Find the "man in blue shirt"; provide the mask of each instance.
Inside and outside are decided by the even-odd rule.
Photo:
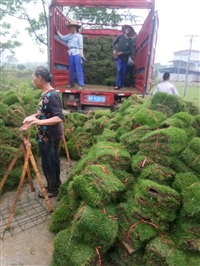
[[[74,20],[72,20],[67,27],[72,31],[68,34],[64,36],[56,29],[57,34],[60,38],[61,39],[66,42],[69,49],[68,51],[69,55],[69,59],[70,79],[70,85],[66,86],[69,88],[74,87],[74,74],[76,70],[77,80],[79,85],[79,89],[81,89],[84,87],[84,83],[83,68],[81,61],[83,56],[83,38],[82,34],[79,33],[79,29],[82,27]]]

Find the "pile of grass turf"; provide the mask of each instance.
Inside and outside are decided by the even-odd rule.
[[[181,157],[186,164],[188,168],[192,169],[198,176],[200,173],[200,138],[194,138],[188,145],[186,149],[182,152]]]
[[[141,108],[133,115],[133,119],[136,125],[139,126],[147,126],[151,128],[151,129],[155,129],[161,126],[161,124],[164,120],[164,116],[165,117],[163,113],[159,111],[153,111],[149,109],[144,107],[145,108]]]
[[[90,165],[84,170],[81,175],[76,176],[73,181],[73,189],[85,202],[91,206],[98,207],[102,206],[116,200],[117,197],[125,188],[124,184],[114,175],[109,167],[104,165]]]
[[[156,158],[159,154],[162,158],[162,155],[173,156],[178,154],[183,151],[187,144],[187,136],[185,131],[181,129],[173,127],[169,127],[171,128],[156,130],[147,134],[146,136],[141,139],[141,143],[139,146],[140,150],[144,153],[149,154],[152,158]]]
[[[191,139],[195,137],[197,132],[196,133],[196,129],[193,127],[192,126],[194,119],[191,115],[186,112],[182,112],[175,114],[171,117],[167,119],[162,123],[162,127],[169,127],[171,126],[179,128],[184,130],[186,133],[189,139]]]
[[[184,251],[188,250],[197,253],[199,256],[200,254],[200,220],[192,218],[189,218],[185,216],[183,216],[178,218],[176,225],[173,229],[174,229],[174,233],[173,233],[172,237],[177,247],[178,247],[184,250]]]
[[[164,93],[159,92],[155,94],[151,101],[150,106],[149,104],[149,109],[159,111],[164,113],[166,118],[167,118],[173,115],[173,114],[181,112],[185,110],[186,106],[185,102],[181,100],[182,99],[174,95],[172,95],[165,93]]]
[[[145,246],[145,243],[149,240],[153,238],[157,235],[157,226],[150,222],[146,221],[143,219],[139,219],[137,216],[131,215],[133,211],[133,206],[130,204],[125,203],[121,203],[118,208],[119,226],[118,240],[121,242],[126,249],[129,255],[133,254],[135,252]]]
[[[70,225],[74,218],[74,216],[78,208],[80,203],[80,199],[76,194],[72,187],[72,181],[66,189],[66,193],[63,193],[64,195],[59,202],[57,207],[55,211],[53,212],[51,222],[50,229],[53,233],[57,233],[60,231],[65,229]]]
[[[196,129],[197,135],[197,137],[200,137],[200,115],[197,115],[193,117],[193,121],[192,126]]]
[[[94,111],[83,117],[84,123],[73,120],[74,127],[74,133],[81,148],[82,158],[72,169],[66,182],[61,185],[59,198],[60,202],[52,217],[51,231],[59,232],[54,243],[54,252],[52,266],[65,265],[66,260],[70,266],[88,265],[95,266],[101,263],[104,265],[135,266],[162,266],[195,265],[199,263],[199,230],[200,218],[199,203],[200,199],[199,156],[199,139],[198,135],[199,115],[197,109],[185,102],[177,96],[160,93],[145,101],[137,96],[132,96],[119,107],[116,112]],[[83,257],[82,262],[77,248],[81,250]],[[73,138],[68,133],[69,141]],[[73,142],[74,154],[76,151]]]
[[[93,164],[99,164],[100,161],[103,164],[109,164],[113,169],[118,170],[128,170],[130,167],[130,161],[131,159],[129,154],[125,147],[118,143],[105,142],[101,142],[94,145],[93,145],[89,152],[87,157],[88,159],[88,163]]]
[[[176,190],[180,192],[182,192],[186,189],[187,189],[188,186],[191,186],[199,181],[199,178],[193,173],[188,172],[186,173],[183,172],[183,173],[176,174],[174,181],[172,185],[172,187]]]
[[[178,265],[187,266],[187,262],[185,254],[179,250],[175,247],[175,243],[170,239],[169,238],[161,239],[163,238],[159,236],[154,239],[147,245],[146,250],[144,257],[144,265],[161,266],[161,265],[165,266],[169,265],[174,266]]]
[[[0,181],[4,175],[16,153],[21,143],[21,139],[19,130],[25,117],[31,114],[36,113],[40,95],[37,91],[31,91],[33,90],[26,84],[17,89],[11,89],[7,91],[1,91],[0,96],[0,128],[1,126],[0,135],[0,166],[1,170],[0,175]],[[3,188],[3,191],[12,190],[18,185],[20,176],[21,176],[20,172],[24,163],[24,160],[22,152],[19,157]],[[38,155],[37,142],[35,138],[36,136],[36,127],[32,125],[31,129],[31,136],[30,140],[32,147],[32,151],[36,159]],[[23,132],[24,136],[22,137],[27,137],[26,132]]]
[[[94,248],[93,248],[89,245],[85,245],[80,242],[80,241],[76,240],[71,237],[71,231],[70,229],[66,229],[58,233],[59,234],[55,237],[54,244],[55,250],[53,254],[53,257],[51,265],[61,266],[68,265],[85,266],[89,266],[93,265],[96,266],[98,262],[98,256]]]
[[[89,244],[94,250],[96,246],[101,246],[101,251],[104,253],[115,241],[117,236],[118,230],[118,220],[116,217],[116,209],[112,206],[107,206],[102,209],[93,208],[86,205],[82,205],[78,210],[74,217],[73,222],[71,226],[71,236],[76,239],[87,245]]]
[[[175,220],[178,211],[180,207],[181,198],[179,193],[173,189],[168,186],[159,184],[155,182],[148,180],[139,180],[138,184],[134,186],[134,190],[133,197],[135,204],[139,212],[145,217],[151,219],[154,215],[156,219],[163,221],[169,221],[171,222]]]
[[[144,179],[148,179],[158,183],[158,184],[165,185],[171,185],[171,184],[174,179],[176,173],[171,168],[167,167],[157,164],[152,164],[144,169],[141,173],[139,177],[139,178]]]
[[[183,208],[186,213],[189,217],[196,217],[200,219],[200,207],[199,203],[200,199],[200,192],[199,194],[200,186],[200,182],[195,182],[197,183],[194,183],[185,188],[183,192],[182,191],[183,204]]]
[[[106,141],[107,142],[116,142],[116,132],[113,130],[107,129],[105,128],[101,135],[97,135],[93,137],[93,143],[95,144],[97,143]]]
[[[115,61],[113,58],[112,51],[112,44],[114,40],[114,36],[101,36],[97,38],[88,38],[88,36],[84,36],[84,54],[87,60],[84,64],[84,75],[85,83],[90,84],[99,84],[109,86],[114,86],[115,84],[115,74],[116,70]],[[130,85],[128,84],[128,80],[126,77],[125,84],[126,85]],[[131,54],[132,58],[134,59],[135,54]],[[133,41],[135,44],[135,39],[133,36]]]
[[[151,132],[151,129],[147,126],[142,126],[138,127],[134,130],[124,134],[120,137],[120,140],[123,145],[126,146],[127,149],[131,155],[137,153],[139,144],[140,144],[141,140],[141,138],[145,136],[147,133]]]

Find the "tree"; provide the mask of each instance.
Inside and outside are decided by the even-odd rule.
[[[40,48],[42,51],[42,45],[47,47],[48,33],[48,8],[51,2],[50,0],[1,0],[0,7],[0,11],[3,16],[12,16],[22,20],[26,21],[27,25],[26,29],[35,42]],[[112,25],[116,25],[123,21],[136,22],[137,17],[132,14],[130,10],[124,10],[122,15],[117,9],[97,8],[72,7],[64,8],[64,12],[69,20],[74,19],[80,21],[84,24],[90,24],[90,28],[99,28],[106,27],[106,24]],[[37,7],[37,13],[36,15],[30,7]]]
[[[16,60],[15,57],[15,48],[21,46],[21,43],[17,40],[18,34],[18,32],[14,31],[11,35],[11,30],[12,30],[11,26],[9,23],[1,22],[0,25],[0,66],[1,78],[2,76],[2,72],[4,68],[9,66],[12,62]]]
[[[41,1],[33,0],[1,0],[0,7],[0,12],[2,17],[15,17],[26,22],[26,26],[25,30],[27,30],[29,34],[34,40],[37,45],[41,45],[42,44],[46,46],[47,46],[47,42],[48,22],[48,5],[49,5],[51,1],[49,0],[39,0]],[[37,14],[32,10],[33,6],[36,9],[37,6]]]

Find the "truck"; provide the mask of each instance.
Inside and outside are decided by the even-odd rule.
[[[74,111],[83,112],[87,112],[91,110],[108,108],[112,110],[116,110],[117,106],[129,97],[134,94],[144,97],[151,89],[155,56],[159,22],[158,18],[158,14],[155,8],[155,0],[109,0],[52,0],[49,12],[49,28],[48,55],[49,67],[53,77],[53,82],[52,86],[59,92],[62,93],[62,99],[63,109],[70,112]],[[92,85],[87,85],[81,90],[74,88],[67,88],[69,81],[69,69],[68,50],[66,44],[56,37],[54,31],[55,27],[64,35],[70,33],[66,26],[69,24],[69,20],[62,12],[64,6],[69,7],[92,7],[97,8],[99,7],[120,9],[147,10],[147,16],[144,20],[136,37],[135,76],[134,88],[123,88],[123,90],[117,91],[107,86]],[[96,38],[102,36],[111,36],[115,37],[122,33],[119,29],[113,29],[111,24],[111,28],[99,29],[83,29],[81,33],[84,37],[84,34],[90,38]]]

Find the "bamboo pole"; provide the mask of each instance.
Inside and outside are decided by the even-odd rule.
[[[72,163],[70,157],[67,145],[64,134],[63,134],[61,138],[62,142],[63,141],[66,154],[68,161],[70,167],[72,167]]]
[[[14,214],[17,203],[21,190],[22,186],[24,182],[25,177],[27,170],[29,158],[29,154],[27,151],[25,158],[22,174],[21,176],[19,185],[17,191],[13,205],[9,216],[8,222],[6,226],[6,227],[5,231],[6,230],[10,229],[10,227]]]
[[[29,163],[28,162],[27,173],[27,174],[30,186],[32,192],[36,191],[35,190],[33,183],[31,172]],[[24,159],[26,155],[26,148],[23,140],[23,149]]]

